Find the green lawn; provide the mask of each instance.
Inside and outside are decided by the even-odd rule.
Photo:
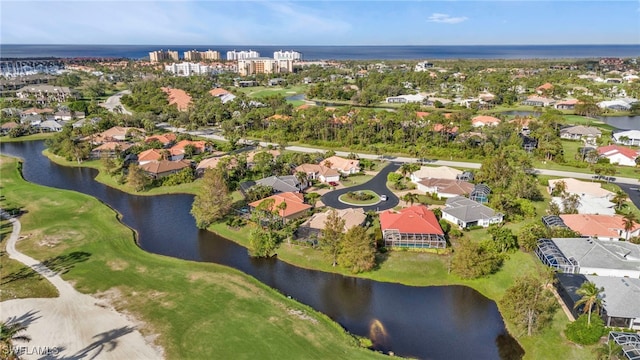
[[[368,190],[362,190],[358,192],[361,192],[365,194],[369,194],[373,196],[371,199],[366,200],[362,200],[356,199],[349,197],[348,193],[339,196],[339,200],[343,202],[348,204],[359,205],[372,205],[377,203],[381,201],[379,195],[372,191]]]
[[[375,176],[371,175],[359,174],[354,174],[356,175],[351,175],[346,178],[347,179],[340,180],[340,183],[346,187],[350,187],[358,185],[360,185],[367,182],[373,178]]]
[[[285,353],[287,358],[306,359],[352,358],[357,359],[382,357],[376,353],[357,347],[355,339],[327,317],[286,297],[237,270],[214,264],[187,261],[146,253],[135,244],[132,231],[118,222],[115,212],[94,198],[76,192],[54,189],[28,183],[20,177],[14,161],[3,158],[0,175],[3,192],[9,202],[23,206],[28,212],[21,217],[23,232],[30,236],[19,243],[19,250],[37,259],[62,259],[68,271],[61,276],[72,282],[79,291],[92,294],[109,293],[115,308],[131,314],[141,321],[140,329],[144,336],[157,334],[156,343],[162,346],[168,359],[201,359],[222,358],[245,359],[281,358]]]
[[[296,85],[287,87],[277,86],[267,87],[263,86],[251,87],[243,87],[237,88],[237,90],[244,93],[248,96],[252,98],[259,98],[272,95],[278,94],[286,97],[298,94],[301,94],[305,92],[308,86],[306,85]]]
[[[9,258],[6,252],[6,242],[12,231],[12,224],[8,221],[4,220],[0,222],[0,246],[2,250],[0,253],[0,302],[7,300],[21,298],[34,298],[57,297],[58,293],[55,287],[43,277],[30,268],[15,260]]]
[[[53,136],[56,133],[38,133],[30,135],[14,138],[12,138],[7,135],[3,136],[0,136],[0,142],[19,142],[26,141],[41,140],[45,140]]]

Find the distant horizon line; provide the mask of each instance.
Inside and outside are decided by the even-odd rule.
[[[8,43],[6,44],[0,43],[0,46],[139,46],[182,47],[203,47],[222,46],[227,47],[231,46],[244,47],[342,47],[346,46],[353,47],[367,47],[371,46],[382,47],[402,47],[413,46],[418,47],[441,46],[530,46],[640,46],[640,43],[599,44],[598,43],[584,44],[572,44],[568,43],[562,44],[454,44],[444,45],[440,44],[420,45],[413,44],[395,45],[383,45],[361,44],[353,45],[349,44],[335,45],[337,44],[330,45],[326,44],[320,45],[304,45],[266,44],[252,44],[248,45],[238,44],[219,44],[215,45],[211,44],[117,44],[113,43],[109,44],[67,44],[61,43],[57,44],[31,43]]]

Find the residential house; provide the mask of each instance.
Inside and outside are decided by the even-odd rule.
[[[227,170],[231,170],[235,168],[238,164],[236,158],[226,155],[228,156],[214,157],[204,159],[198,164],[196,168],[196,172],[198,175],[202,175],[206,169],[213,168],[217,168],[220,162],[228,161]]]
[[[417,182],[417,189],[426,193],[434,195],[440,198],[448,198],[458,196],[463,196],[469,194],[474,189],[474,185],[468,182],[460,180],[442,179],[432,178],[428,178]]]
[[[35,115],[40,115],[53,114],[54,110],[50,108],[28,108],[30,109],[26,109],[21,112],[20,116]]]
[[[601,187],[602,184],[598,182],[589,182],[577,180],[573,178],[563,178],[559,179],[553,179],[548,181],[548,186],[547,191],[551,194],[558,184],[558,183],[562,182],[565,188],[565,192],[569,195],[575,194],[580,195],[590,195],[594,197],[599,197],[608,199],[612,199],[615,194]]]
[[[61,103],[75,99],[75,94],[71,89],[67,87],[40,84],[38,85],[29,85],[17,90],[16,93],[16,97],[20,99],[30,99],[35,100],[38,104]]]
[[[618,242],[604,241],[588,238],[553,238],[551,239],[539,239],[535,252],[538,258],[546,265],[556,270],[564,273],[596,275],[600,276],[640,278],[640,246],[629,242]]]
[[[580,214],[561,214],[560,217],[567,227],[585,237],[595,238],[599,240],[608,241],[614,241],[631,237],[640,236],[640,224],[636,224],[628,233],[624,228],[624,220],[623,216],[619,215]]]
[[[640,156],[640,151],[625,147],[617,145],[610,145],[606,146],[597,148],[600,157],[609,159],[611,164],[616,164],[624,166],[637,166],[635,161],[638,156]]]
[[[272,176],[258,180],[254,181],[247,181],[240,184],[240,190],[244,193],[254,186],[258,185],[265,186],[272,188],[274,193],[285,193],[290,192],[295,193],[299,192],[303,190],[307,187],[307,184],[301,184],[297,177],[293,175],[287,175],[285,176]]]
[[[456,180],[458,176],[462,175],[464,173],[461,171],[450,167],[444,166],[437,167],[425,166],[421,166],[420,169],[410,174],[410,180],[416,184],[421,181],[425,179],[441,179]]]
[[[138,154],[138,165],[142,165],[146,164],[150,162],[155,162],[163,159],[164,155],[162,151],[157,149],[150,149],[143,151]]]
[[[355,159],[348,159],[336,156],[332,156],[325,159],[320,162],[321,165],[334,169],[340,172],[341,174],[346,175],[356,174],[360,172],[360,165],[359,160]]]
[[[90,157],[93,159],[97,159],[105,157],[113,158],[117,156],[121,152],[125,151],[133,145],[127,143],[119,142],[105,142],[91,150]]]
[[[442,209],[442,218],[452,223],[457,225],[461,228],[467,228],[473,226],[478,226],[487,227],[492,224],[497,224],[503,221],[504,215],[482,204],[464,197],[459,196],[450,198],[446,201],[445,208]]]
[[[209,92],[212,96],[217,97],[221,100],[223,104],[225,104],[230,101],[233,101],[236,97],[235,95],[224,89],[220,88],[216,88],[209,91]]]
[[[72,127],[75,129],[81,128],[87,125],[95,126],[96,125],[101,121],[101,117],[93,117],[89,119],[83,117],[80,120],[73,122]]]
[[[542,85],[541,85],[536,88],[536,93],[541,94],[547,93],[553,90],[554,86],[550,83],[546,83]]]
[[[472,119],[472,126],[474,127],[495,126],[499,125],[501,121],[501,120],[495,117],[491,116],[484,115],[480,115],[473,118]]]
[[[184,159],[186,155],[186,150],[184,149],[188,146],[192,146],[194,150],[193,155],[200,154],[206,151],[208,146],[205,141],[201,141],[181,140],[170,148],[168,149],[170,154],[170,160],[175,161]]]
[[[415,205],[398,211],[388,210],[380,213],[380,224],[386,248],[446,248],[446,242],[444,233],[435,215],[423,205]]]
[[[255,165],[255,156],[260,153],[270,153],[272,156],[274,161],[281,155],[281,151],[276,149],[270,149],[264,148],[266,149],[262,149],[246,152],[246,157],[247,167],[252,169]]]
[[[149,144],[150,143],[156,141],[157,141],[163,145],[163,146],[167,146],[174,143],[177,139],[177,135],[174,133],[167,133],[163,134],[147,136],[145,139],[145,143]]]
[[[525,100],[521,102],[521,104],[526,106],[543,107],[547,107],[551,106],[555,104],[555,100],[549,98],[538,96],[530,96]]]
[[[450,100],[445,98],[434,97],[430,97],[424,100],[424,105],[426,106],[433,107],[437,107],[437,105],[445,106],[453,101]]]
[[[69,121],[73,119],[84,119],[86,113],[82,112],[76,112],[68,110],[60,110],[54,113],[54,117],[56,120]]]
[[[295,167],[295,172],[302,172],[306,174],[308,180],[318,180],[323,183],[336,182],[340,181],[340,174],[337,170],[318,164],[303,164]]]
[[[597,104],[601,109],[608,109],[616,111],[630,111],[632,103],[638,102],[638,99],[628,98],[621,98],[617,99],[611,100],[598,102]]]
[[[611,215],[615,215],[615,204],[606,197],[598,197],[587,194],[579,194],[578,205],[576,209],[578,214],[588,214]],[[552,201],[557,205],[561,212],[565,212],[565,205],[562,197],[552,197]]]
[[[597,288],[603,289],[599,296],[603,300],[601,316],[607,326],[612,327],[630,328],[636,330],[640,330],[640,301],[638,301],[640,294],[640,279],[634,278],[625,278],[605,276],[597,276],[589,274],[578,274],[556,273],[557,281],[555,285],[561,298],[567,307],[576,318],[584,312],[584,306],[575,306],[583,297],[577,292],[585,282],[590,282],[595,284]]]
[[[37,127],[41,130],[39,131],[48,132],[59,132],[63,130],[64,125],[60,123],[60,122],[53,119],[49,119],[39,123]]]
[[[589,127],[581,125],[577,125],[564,128],[560,130],[560,137],[564,139],[575,140],[582,140],[594,144],[597,138],[601,138],[602,132],[597,128],[593,127]]]
[[[400,104],[417,103],[422,103],[425,99],[424,95],[417,94],[414,94],[410,95],[401,95],[388,97],[386,100],[387,103],[392,103],[390,104],[396,103]]]
[[[555,108],[559,110],[574,110],[576,105],[580,102],[576,99],[569,99],[567,100],[563,100],[555,103]]]
[[[299,226],[296,233],[299,238],[317,238],[321,237],[322,230],[325,228],[325,224],[331,211],[327,211],[314,214]],[[345,232],[355,226],[361,226],[365,221],[367,216],[362,208],[347,208],[349,209],[335,210],[339,218],[344,220],[345,223],[343,231]]]
[[[640,146],[640,130],[630,130],[614,133],[612,136],[616,143],[623,145],[632,146]]]
[[[0,127],[0,134],[3,135],[7,134],[8,133],[13,129],[19,127],[20,125],[15,122],[9,122],[2,124]]]
[[[113,141],[125,141],[129,137],[135,137],[144,134],[145,130],[140,128],[128,127],[115,126],[100,133],[88,136],[82,139],[85,140],[90,140],[95,144],[99,144],[104,142]]]
[[[186,91],[179,89],[172,88],[162,87],[162,91],[166,93],[169,101],[169,105],[175,105],[179,111],[187,111],[191,103],[192,98]]]
[[[457,180],[470,181],[468,182],[473,181],[474,177],[474,176],[473,172],[469,171],[463,171],[462,174],[457,175],[456,178]]]
[[[276,194],[260,200],[258,200],[248,204],[250,208],[254,210],[262,203],[270,198],[274,201],[272,207],[267,210],[274,212],[285,222],[302,217],[311,209],[311,205],[304,203],[303,194],[295,192],[286,192],[284,193]],[[285,205],[281,205],[283,202]]]
[[[143,171],[149,176],[154,179],[159,179],[181,171],[182,170],[191,166],[191,162],[187,160],[172,161],[166,160],[160,160],[147,163],[140,166]]]

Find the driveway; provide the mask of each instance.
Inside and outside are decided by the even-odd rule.
[[[399,201],[398,197],[389,190],[386,185],[387,181],[387,175],[391,172],[396,171],[402,165],[399,163],[388,163],[377,175],[367,182],[363,184],[351,187],[336,190],[327,193],[321,197],[322,204],[338,209],[344,209],[358,207],[358,206],[344,204],[338,200],[339,196],[351,191],[368,190],[373,191],[379,195],[385,194],[388,198],[387,201],[382,201],[377,204],[368,206],[361,206],[366,213],[368,210],[379,211],[390,209],[398,205]]]
[[[131,115],[133,114],[129,111],[125,109],[120,100],[123,95],[127,94],[131,94],[131,90],[125,90],[120,92],[119,92],[108,98],[104,103],[100,104],[103,107],[107,108],[110,112],[114,112],[115,109],[119,106],[121,107],[122,113],[127,115]]]
[[[10,258],[14,259],[32,268],[55,286],[60,294],[58,298],[13,299],[0,303],[2,319],[21,323],[28,328],[23,334],[31,337],[30,343],[15,342],[16,351],[23,353],[18,356],[24,359],[158,359],[164,358],[162,349],[151,344],[151,339],[145,339],[138,329],[139,323],[112,308],[108,302],[78,292],[56,273],[46,267],[40,262],[19,252],[15,247],[21,228],[20,222],[14,218],[10,218],[13,230],[7,242],[6,250]],[[3,218],[8,218],[7,213],[2,213]]]

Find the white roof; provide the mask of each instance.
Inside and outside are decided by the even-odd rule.
[[[580,203],[577,209],[579,214],[590,214],[611,215],[615,215],[614,203],[610,202],[607,198],[603,197],[595,197],[591,195],[585,194],[581,194],[580,199]],[[559,197],[553,197],[552,201],[558,205],[561,210],[563,208],[562,203],[562,199]]]
[[[564,178],[560,179],[549,180],[549,188],[552,189],[555,187],[557,182],[563,181],[566,186],[566,192],[570,194],[586,195],[590,195],[594,197],[606,197],[614,195],[612,192],[605,189],[601,188],[601,184],[597,182],[589,182],[577,180],[573,178]]]
[[[456,180],[457,176],[463,173],[462,171],[452,168],[446,166],[434,167],[426,166],[422,166],[419,170],[411,174],[414,178],[423,179],[427,178],[440,179],[447,179]]]
[[[624,131],[613,134],[613,137],[617,140],[622,137],[625,136],[629,138],[630,139],[640,139],[640,130],[627,130],[629,131]]]

